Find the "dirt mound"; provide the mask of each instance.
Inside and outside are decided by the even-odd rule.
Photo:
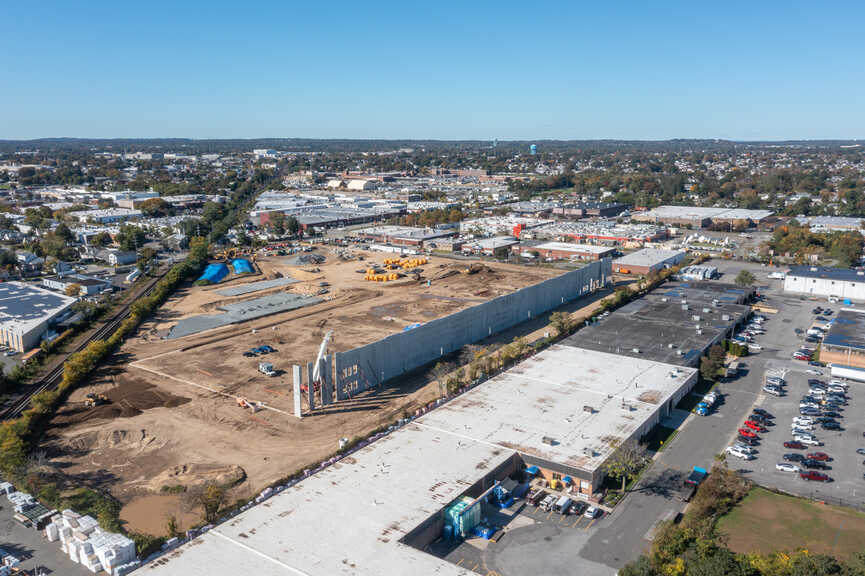
[[[94,430],[74,436],[65,440],[62,447],[77,452],[89,452],[106,449],[118,449],[137,452],[159,449],[164,443],[159,441],[156,437],[151,435],[144,429],[134,430],[116,429],[114,430]]]
[[[232,486],[245,480],[246,474],[242,467],[235,465],[197,464],[192,463],[174,466],[165,470],[153,478],[150,484],[153,490],[160,490],[164,487],[183,486],[187,488],[203,486],[209,483],[225,486]]]
[[[118,386],[105,390],[104,395],[110,402],[94,408],[86,408],[83,403],[67,404],[54,419],[54,425],[67,425],[99,419],[130,418],[138,415],[146,410],[162,407],[170,408],[180,406],[189,402],[189,398],[178,396],[160,389],[142,379],[123,377]]]

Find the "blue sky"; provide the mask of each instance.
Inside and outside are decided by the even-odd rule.
[[[0,139],[51,137],[150,137],[251,138],[255,137],[501,139],[585,138],[636,139],[701,138],[776,139],[865,137],[865,43],[862,39],[865,5],[860,2],[627,2],[511,2],[507,0],[460,2],[299,2],[259,0],[255,2],[68,2],[2,1],[0,9]]]

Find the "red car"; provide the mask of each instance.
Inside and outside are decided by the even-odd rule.
[[[757,437],[756,433],[751,430],[747,428],[741,428],[737,430],[739,434],[747,438],[757,438]]]
[[[744,425],[753,430],[759,432],[765,432],[768,430],[758,423],[751,420],[744,421]]]
[[[818,461],[822,461],[824,462],[830,460],[830,456],[823,452],[816,452],[812,453],[807,453],[806,458]]]
[[[812,470],[811,471],[805,472],[800,472],[800,478],[804,480],[812,481],[816,481],[827,482],[831,480],[828,475]]]
[[[783,444],[784,447],[790,449],[796,449],[800,450],[805,449],[805,448],[804,444],[798,441],[785,441]]]

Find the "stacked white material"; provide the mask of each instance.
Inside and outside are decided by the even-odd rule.
[[[89,541],[92,545],[95,554],[106,571],[111,572],[117,567],[137,560],[134,541],[120,534],[105,532],[97,529],[91,536]]]
[[[86,515],[82,516],[70,510],[65,510],[45,527],[45,535],[51,541],[60,540],[62,550],[74,561],[81,564],[94,573],[104,570],[110,573],[115,573],[117,568],[137,562],[134,542],[123,535],[102,531],[95,519]],[[131,566],[121,573],[128,573],[135,566]]]
[[[15,488],[11,483],[7,482],[0,482],[0,494],[5,494],[8,498],[9,493],[15,492]]]
[[[124,576],[130,573],[140,566],[141,564],[140,560],[135,560],[135,561],[116,567],[113,572],[113,576]]]
[[[7,554],[3,558],[3,566],[10,567],[10,568],[18,566],[20,564],[20,560],[16,557]]]
[[[29,494],[21,492],[12,492],[7,495],[8,500],[13,504],[16,513],[21,513],[30,508],[36,504],[36,500]]]

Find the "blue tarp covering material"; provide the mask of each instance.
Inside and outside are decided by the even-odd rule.
[[[234,270],[235,274],[249,274],[253,273],[253,269],[249,261],[245,259],[234,259],[231,263]]]
[[[421,326],[421,323],[416,323],[408,325],[404,328],[404,331],[408,331],[419,327]]]
[[[566,476],[562,478],[562,480],[563,482],[570,485],[574,483],[572,478],[570,476]]]
[[[529,474],[535,476],[533,475],[537,475],[540,471],[538,467],[536,466],[528,466],[525,471]]]
[[[199,280],[204,280],[213,283],[218,283],[228,275],[229,271],[226,265],[222,263],[210,264],[206,267]]]

